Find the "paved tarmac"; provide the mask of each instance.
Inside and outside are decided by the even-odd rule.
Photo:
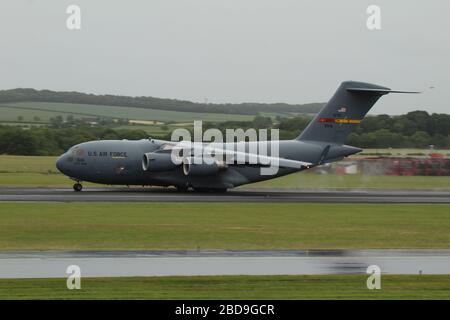
[[[91,188],[87,187],[81,192],[75,192],[70,188],[0,188],[0,201],[41,202],[307,202],[330,203],[435,203],[450,204],[450,192],[446,191],[412,190],[331,190],[322,189],[318,190],[292,189],[236,189],[223,193],[215,193],[177,192],[172,189],[150,188]]]
[[[67,277],[66,271],[69,265],[76,265],[80,267],[82,277],[162,276],[228,275],[313,275],[336,274],[366,274],[367,268],[372,265],[377,265],[381,270],[382,274],[450,274],[450,250],[387,250],[311,251],[278,250],[266,251],[259,251],[96,251],[62,252],[47,251],[31,252],[6,252],[0,253],[0,278],[62,278]]]

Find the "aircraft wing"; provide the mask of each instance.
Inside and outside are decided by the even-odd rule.
[[[300,169],[304,167],[309,167],[313,165],[312,163],[289,159],[278,157],[269,156],[261,155],[250,153],[234,151],[230,150],[226,150],[227,154],[231,154],[231,156],[236,163],[239,164],[243,162],[246,164],[251,164],[263,166],[274,166],[278,165],[279,167],[294,168]]]
[[[219,148],[215,146],[206,145],[201,143],[194,143],[185,141],[177,144],[177,148],[190,149],[191,151],[190,156],[202,155],[205,156],[213,155],[218,159],[222,159],[229,165],[237,165],[241,164],[245,165],[268,166],[277,166],[283,168],[293,168],[300,169],[304,167],[309,167],[313,165],[313,163],[277,157],[270,156],[232,150],[225,148]]]

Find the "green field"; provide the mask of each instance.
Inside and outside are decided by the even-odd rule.
[[[160,137],[169,134],[171,134],[175,129],[180,128],[179,122],[174,124],[164,125],[147,125],[135,124],[123,125],[115,127],[114,129],[121,130],[119,129],[136,130],[142,130],[146,132],[150,136]],[[193,125],[193,123],[184,123],[181,127],[185,129],[192,129]]]
[[[417,276],[395,275],[386,275],[382,276],[381,290],[368,290],[366,286],[367,275],[328,275],[326,276],[212,276],[190,277],[148,277],[102,278],[86,278],[82,279],[80,290],[67,290],[66,285],[66,279],[0,279],[0,299],[174,299],[264,299],[268,300],[281,299],[450,299],[450,275],[425,275]]]
[[[297,173],[292,175],[263,182],[243,186],[239,188],[263,188],[300,189],[311,189],[326,188],[339,189],[343,188],[356,189],[360,188],[364,189],[368,188],[379,189],[423,189],[450,190],[450,179],[447,177],[423,177],[417,176],[413,177],[405,176],[373,176],[369,177],[360,175],[318,175],[310,173]],[[0,187],[70,187],[74,182],[62,174],[48,173],[38,173],[34,172],[28,173],[21,172],[17,173],[6,172],[0,172]],[[94,186],[94,184],[84,182],[84,186]]]
[[[450,190],[450,181],[449,177],[418,176],[375,176],[353,175],[322,175],[306,172],[302,172],[275,179],[248,185],[243,187],[250,188],[358,188],[401,189],[439,189]],[[42,187],[52,187],[71,186],[71,180],[59,173],[55,166],[57,157],[19,156],[14,156],[0,155],[0,186],[22,187],[29,187],[33,186]]]
[[[17,121],[19,116],[23,116],[23,122],[34,122],[34,116],[38,116],[41,122],[49,122],[50,118],[60,115],[64,117],[68,115],[72,115],[76,118],[91,117],[103,117],[123,119],[142,120],[155,120],[165,122],[191,122],[195,120],[211,121],[216,122],[232,120],[237,121],[245,121],[252,120],[255,116],[248,115],[209,113],[202,113],[173,111],[128,107],[80,104],[64,103],[30,102],[22,102],[16,103],[0,104],[0,112],[1,110],[0,122],[5,121]]]
[[[255,203],[142,203],[0,203],[0,250],[77,250],[118,249],[323,249],[368,248],[450,248],[450,205],[315,204]]]
[[[18,187],[29,188],[34,187],[38,188],[55,187],[64,187],[71,188],[74,183],[74,181],[65,176],[61,174],[28,173],[0,173],[0,187]],[[104,187],[106,186],[91,183],[83,182],[83,186],[86,187],[96,186],[97,187]],[[0,188],[0,194],[2,193]]]
[[[433,189],[450,190],[450,177],[444,176],[398,176],[366,175],[359,174],[349,175],[325,174],[318,174],[305,172],[301,172],[278,178],[245,186],[248,188],[281,188],[304,189],[332,188],[367,189]]]
[[[376,155],[385,156],[397,156],[401,157],[414,156],[427,156],[431,153],[436,153],[441,154],[445,156],[450,156],[450,150],[446,149],[425,149],[403,148],[381,148],[377,149],[365,149],[360,153],[355,156],[359,156],[363,157],[370,156],[378,156]]]
[[[3,173],[59,173],[55,165],[57,157],[49,156],[18,156],[0,155],[0,172]]]

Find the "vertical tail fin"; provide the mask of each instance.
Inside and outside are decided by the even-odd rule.
[[[402,93],[415,93],[417,92],[394,91],[388,88],[368,83],[350,81],[346,81],[341,84],[333,96],[330,100],[310,123],[297,139],[303,140],[329,142],[336,144],[344,144],[347,137],[361,121],[367,113],[382,95],[395,92]]]

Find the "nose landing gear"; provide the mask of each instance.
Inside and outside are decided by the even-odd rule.
[[[78,182],[74,184],[73,187],[74,191],[78,192],[82,191],[82,187],[83,188],[81,184]]]

